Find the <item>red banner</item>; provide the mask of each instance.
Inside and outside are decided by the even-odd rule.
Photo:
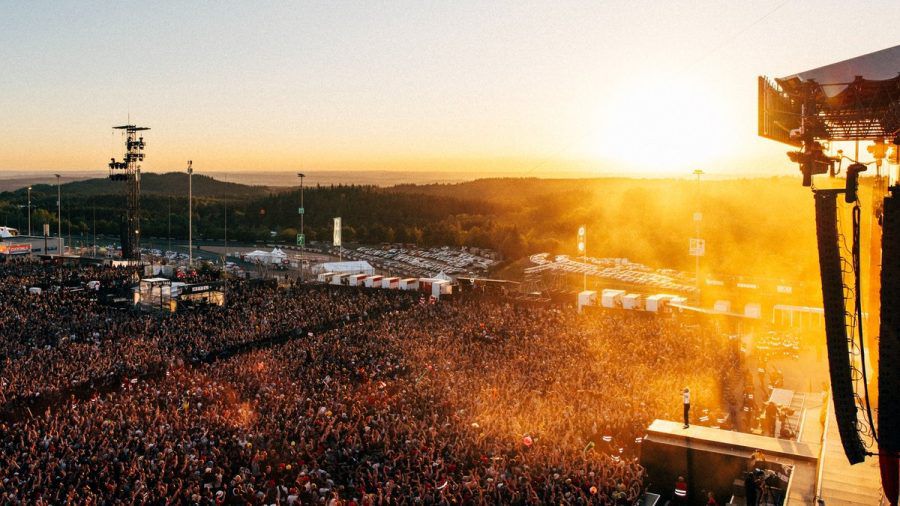
[[[10,255],[19,254],[26,254],[31,252],[31,245],[26,243],[27,244],[0,244],[0,254],[6,254]]]

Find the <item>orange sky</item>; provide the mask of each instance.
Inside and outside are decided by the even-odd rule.
[[[121,155],[121,136],[109,128],[128,119],[149,127],[146,170],[180,170],[187,159],[208,170],[429,170],[547,175],[555,173],[670,175],[688,173],[695,167],[723,175],[786,174],[797,172],[784,155],[786,147],[756,137],[756,75],[785,75],[897,44],[888,28],[900,21],[900,11],[889,2],[873,2],[849,15],[844,1],[761,0],[741,3],[628,1],[594,2],[479,2],[374,4],[368,3],[257,5],[251,3],[188,5],[170,3],[136,13],[129,4],[15,3],[0,6],[0,59],[10,63],[0,75],[0,170],[104,169],[109,157]]]

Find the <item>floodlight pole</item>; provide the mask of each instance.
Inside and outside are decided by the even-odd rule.
[[[583,252],[583,262],[584,266],[583,277],[583,291],[587,291],[587,282],[586,280],[587,276],[586,272],[587,272],[586,239],[586,235],[585,238],[585,246]]]
[[[172,218],[171,209],[172,199],[171,195],[168,199],[168,225],[167,240],[168,238],[167,245],[167,250],[172,252],[172,248],[171,241],[172,243],[171,224],[171,216]]]
[[[193,171],[192,166],[192,162],[190,159],[188,162],[187,172],[189,177],[189,267],[193,267],[193,258],[192,235],[192,175]]]
[[[62,255],[63,251],[61,229],[61,188],[60,184],[61,174],[55,174],[57,181],[58,196],[57,200],[58,216],[58,255]]]
[[[305,175],[304,173],[298,173],[298,177],[300,178],[300,207],[299,211],[301,224],[300,229],[300,233],[303,238],[303,243],[300,250],[300,278],[302,284],[305,281],[304,270],[304,251],[305,245],[304,222],[305,213],[304,200],[304,189],[303,182]]]
[[[225,175],[224,180],[226,184],[225,186],[224,203],[224,213],[225,211],[224,220],[224,252],[223,269],[227,263],[227,257],[228,253],[227,246],[227,210],[228,212],[227,203],[227,175]]]
[[[31,217],[31,193],[32,187],[28,185],[27,190],[27,197],[28,203],[27,201],[28,209],[28,236],[32,236]]]
[[[700,241],[702,214],[700,207],[700,179],[704,172],[702,169],[697,169],[692,172],[696,177],[696,187],[695,191],[696,207],[696,212],[694,217],[695,227],[695,238]],[[700,278],[700,259],[699,250],[695,256],[695,280],[697,292],[697,301],[699,306],[701,299],[701,286],[702,286]]]
[[[587,283],[586,279],[587,275],[587,266],[586,243],[586,225],[581,225],[578,230],[577,244],[578,250],[582,253],[583,271],[583,290],[586,291],[587,289]]]

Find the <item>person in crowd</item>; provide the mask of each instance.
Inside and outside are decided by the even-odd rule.
[[[686,480],[683,476],[679,476],[675,484],[673,495],[673,503],[677,505],[684,505],[688,503],[688,489]]]

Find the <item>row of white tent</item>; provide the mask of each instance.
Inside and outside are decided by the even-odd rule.
[[[599,294],[592,290],[586,290],[579,293],[577,301],[578,311],[582,312],[584,306],[600,306],[606,308],[617,308],[633,310],[642,310],[652,312],[659,312],[667,306],[672,305],[685,305],[688,299],[682,296],[666,294],[657,294],[644,297],[643,295],[634,293],[627,293],[623,290],[611,289],[605,289]]]
[[[651,312],[659,312],[668,307],[686,307],[688,299],[682,296],[667,294],[657,294],[646,296],[617,289],[603,289],[599,296],[598,302],[598,292],[590,290],[583,291],[578,294],[577,306],[579,312],[583,312],[583,306],[598,306],[606,308],[617,308],[631,310],[639,310]],[[703,312],[722,314],[758,319],[762,318],[762,306],[757,303],[749,303],[745,305],[743,313],[733,313],[731,302],[726,300],[719,300],[714,303],[712,310]]]
[[[452,281],[440,277],[428,278],[403,278],[377,275],[324,272],[317,275],[318,282],[339,285],[411,291],[419,291],[438,298],[452,294],[453,286]]]

